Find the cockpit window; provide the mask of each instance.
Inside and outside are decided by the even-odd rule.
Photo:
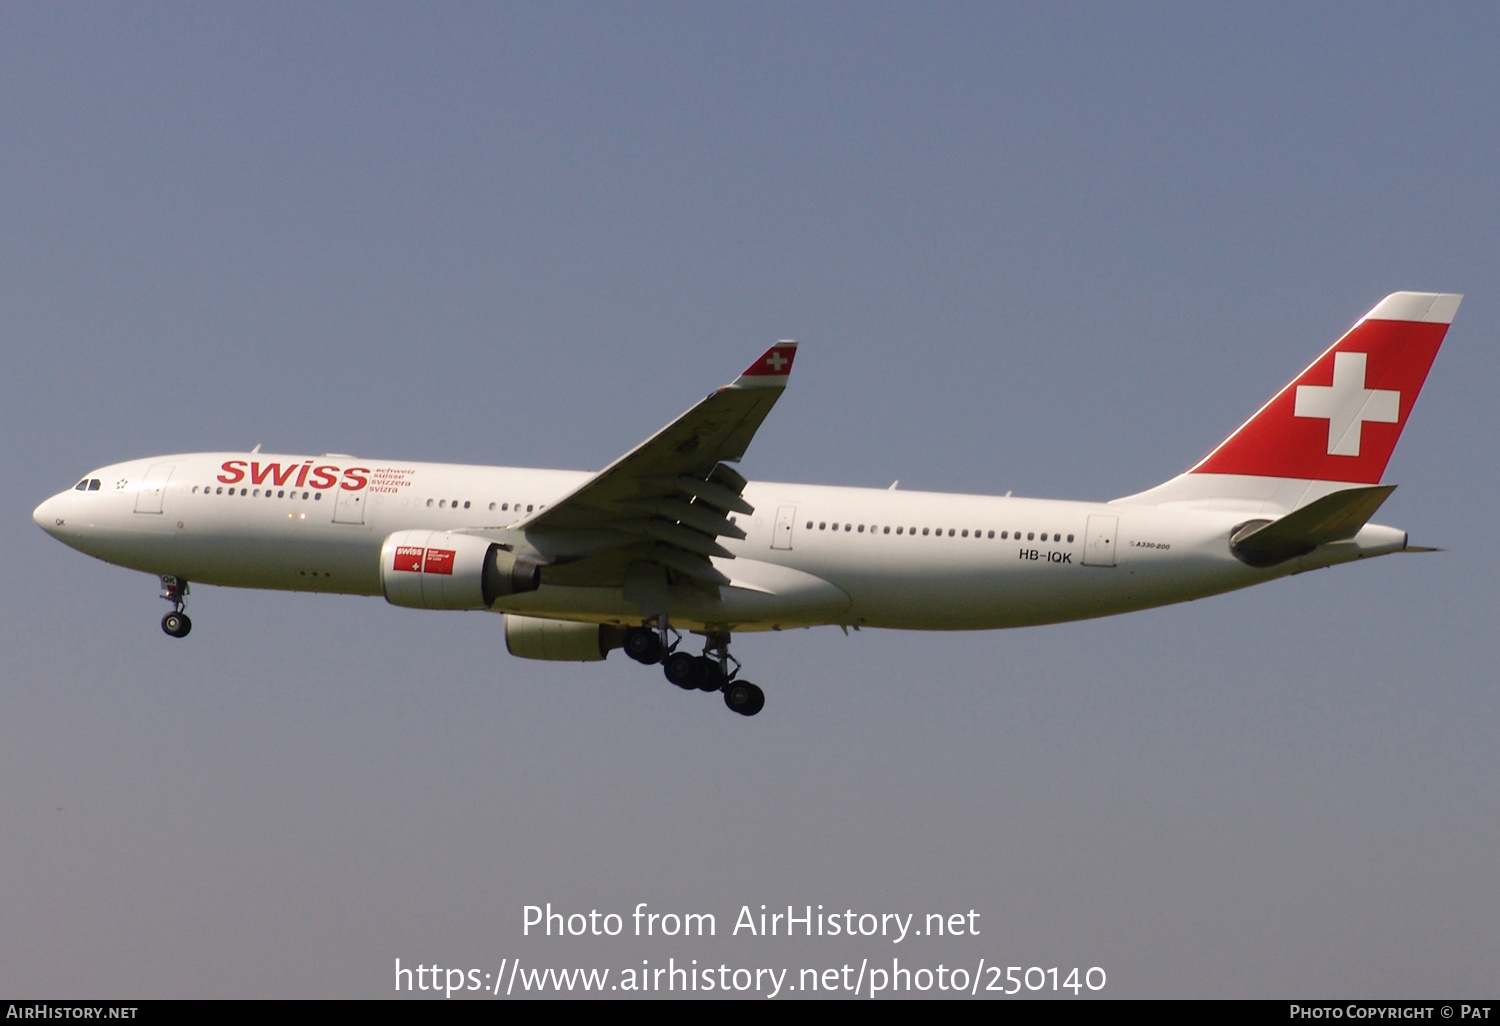
[[[88,483],[88,491],[98,491],[101,487],[101,479],[90,479]]]
[[[89,479],[83,479],[75,486],[75,490],[83,491],[87,490],[89,483]]]

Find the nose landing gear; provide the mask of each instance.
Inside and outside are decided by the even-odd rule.
[[[190,618],[185,614],[185,598],[189,591],[188,582],[173,575],[161,575],[162,590],[161,597],[173,604],[174,609],[162,618],[161,625],[164,632],[173,638],[183,638],[190,632],[192,625]]]

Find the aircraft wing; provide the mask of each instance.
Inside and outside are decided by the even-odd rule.
[[[659,564],[705,585],[729,584],[730,579],[711,565],[709,556],[733,557],[716,539],[722,537],[745,538],[745,531],[730,520],[730,513],[751,514],[754,509],[740,496],[747,481],[724,463],[738,461],[786,386],[797,347],[795,340],[778,341],[731,383],[716,390],[664,428],[591,477],[572,492],[511,527],[531,538],[591,538],[588,549],[597,551],[629,546],[639,549],[633,555]]]

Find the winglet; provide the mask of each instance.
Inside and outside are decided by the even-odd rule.
[[[729,387],[740,388],[784,388],[787,383],[798,344],[795,340],[780,340],[749,366]]]

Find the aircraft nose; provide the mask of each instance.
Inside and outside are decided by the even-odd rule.
[[[56,536],[64,518],[60,514],[60,502],[58,496],[53,496],[37,506],[33,513],[33,519],[36,524],[49,534]]]

